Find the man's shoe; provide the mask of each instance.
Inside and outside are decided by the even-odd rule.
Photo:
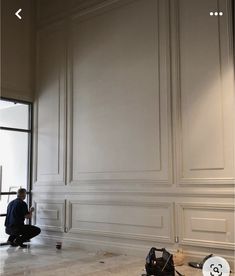
[[[14,242],[10,242],[10,244],[9,242],[10,246],[15,247],[17,247],[19,245]]]
[[[13,241],[9,240],[8,239],[7,244],[8,244],[13,247],[19,246]]]
[[[22,243],[18,245],[22,248],[26,248],[29,247],[25,244]]]
[[[28,246],[19,241],[18,242],[16,238],[13,242],[14,246],[20,246],[22,248],[27,248]]]

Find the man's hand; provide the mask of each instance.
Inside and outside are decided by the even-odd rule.
[[[29,213],[25,215],[26,220],[27,219],[31,219],[32,217],[32,213],[34,212],[35,208],[34,207],[30,207],[29,209]]]
[[[32,217],[32,212],[31,212],[25,215],[26,220],[27,219],[31,219]]]

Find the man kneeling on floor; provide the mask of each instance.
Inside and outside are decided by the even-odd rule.
[[[32,225],[28,225],[24,224],[25,219],[31,219],[34,209],[32,206],[29,210],[27,205],[24,201],[26,197],[26,189],[20,188],[17,193],[17,198],[9,203],[8,207],[7,208],[7,213],[5,222],[6,232],[6,233],[11,236],[8,238],[8,243],[13,246],[19,246],[23,248],[27,247],[28,246],[23,243],[40,234],[41,230],[37,227]]]

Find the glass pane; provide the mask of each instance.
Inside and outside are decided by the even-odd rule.
[[[26,104],[16,103],[8,101],[2,100],[0,100],[0,126],[5,127],[18,128],[25,129],[29,129],[29,122],[28,118],[29,112],[29,106]]]
[[[5,217],[0,217],[0,243],[3,243],[7,241],[8,237],[8,236],[5,232],[5,227],[4,225],[5,221]]]
[[[0,192],[11,192],[16,191],[20,187],[27,188],[28,158],[28,133],[19,132],[3,130],[0,130]]]
[[[9,203],[10,202],[15,199],[16,199],[17,195],[16,194],[14,195],[0,195],[0,214],[6,214],[7,212],[7,207]],[[28,196],[27,194],[25,201],[27,204]],[[17,190],[18,189],[14,190],[17,191]]]
[[[16,198],[16,195],[0,195],[0,214],[6,214],[7,210],[8,203]],[[5,221],[5,216],[4,219]]]

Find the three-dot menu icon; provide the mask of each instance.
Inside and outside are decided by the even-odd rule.
[[[210,12],[210,14],[209,12],[210,16],[223,16],[223,12]]]

